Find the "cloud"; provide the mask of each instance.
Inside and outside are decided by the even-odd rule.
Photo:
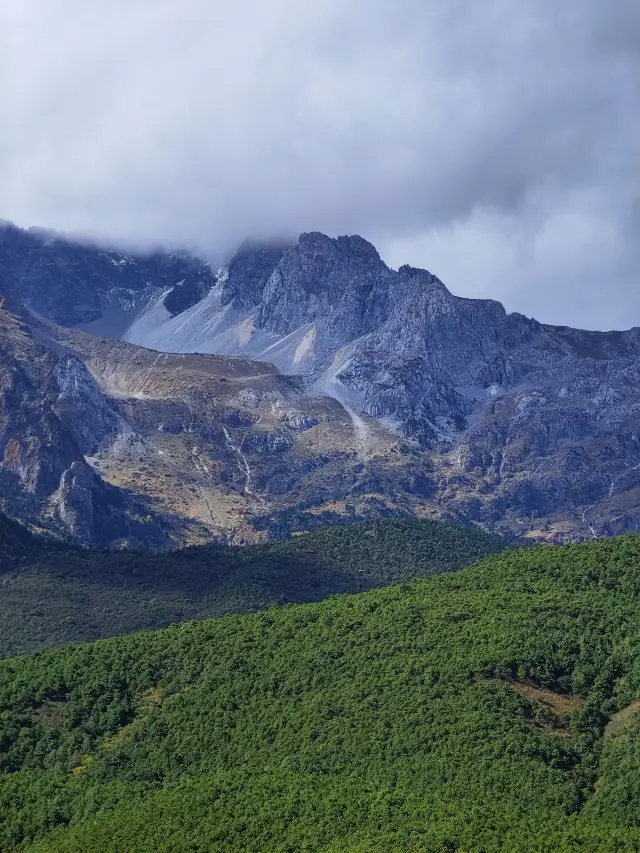
[[[431,230],[421,236],[393,241],[386,249],[387,260],[394,266],[403,261],[415,266],[428,259],[431,266],[457,295],[474,298],[489,297],[502,301],[507,310],[520,312],[544,322],[590,328],[623,329],[640,322],[640,288],[638,284],[640,253],[630,234],[618,198],[608,199],[599,190],[582,190],[531,199],[524,208],[515,213],[479,210],[463,221]]]
[[[5,130],[0,145],[0,215],[24,225],[36,224],[142,243],[188,244],[217,257],[229,253],[245,237],[289,236],[305,230],[362,234],[377,244],[386,260],[396,265],[406,261],[432,269],[457,293],[503,299],[508,306],[546,320],[592,326],[640,323],[638,272],[640,173],[640,8],[635,0],[568,0],[490,0],[486,2],[419,0],[237,0],[233,3],[216,0],[136,0],[89,3],[72,0],[9,0],[6,11],[0,108]]]

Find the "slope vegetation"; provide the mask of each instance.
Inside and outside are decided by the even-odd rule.
[[[323,529],[313,534],[271,544],[250,547],[206,546],[158,555],[136,552],[91,551],[33,537],[26,529],[0,515],[0,657],[73,641],[91,640],[149,628],[159,628],[181,620],[263,609],[273,603],[316,601],[339,592],[356,592],[442,571],[454,571],[504,547],[503,540],[476,529],[409,519],[389,519]]]
[[[38,853],[111,853],[317,851],[321,853],[389,853],[395,851],[490,853],[637,851],[640,844],[640,721],[634,710],[640,688],[640,536],[629,536],[579,545],[503,552],[461,572],[308,605],[279,607],[258,614],[187,623],[159,631],[58,650],[0,663],[0,849]]]

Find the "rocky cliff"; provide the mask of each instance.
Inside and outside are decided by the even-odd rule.
[[[118,431],[120,420],[109,405],[84,363],[51,341],[40,339],[26,323],[4,310],[0,310],[0,506],[13,516],[81,544],[110,545],[120,542],[154,548],[166,548],[170,542],[159,517],[154,517],[134,495],[115,488],[103,480],[87,461],[91,453]]]
[[[544,325],[518,314],[507,314],[499,302],[456,298],[432,273],[407,266],[391,271],[363,238],[303,234],[294,246],[245,244],[224,271],[214,275],[206,264],[183,254],[140,260],[84,246],[49,278],[29,277],[40,261],[46,269],[53,251],[74,255],[74,245],[19,232],[29,249],[20,249],[12,229],[11,262],[1,267],[5,289],[31,314],[27,326],[59,347],[45,396],[53,429],[63,431],[41,446],[73,444],[77,457],[64,450],[30,468],[25,482],[47,481],[50,493],[75,495],[78,519],[90,526],[90,512],[81,509],[90,478],[70,466],[88,464],[105,485],[137,490],[180,530],[203,536],[310,526],[321,513],[339,517],[370,512],[425,513],[476,521],[492,529],[561,541],[636,528],[640,512],[640,331],[590,332]],[[50,306],[49,286],[64,294],[65,316]],[[11,444],[4,471],[23,470]]]
[[[55,232],[35,228],[24,230],[0,220],[0,295],[10,298],[13,303],[27,306],[30,310],[67,325],[88,324],[98,320],[116,335],[125,328],[130,314],[143,308],[151,295],[164,291],[167,295],[176,288],[168,311],[183,310],[201,299],[215,283],[215,276],[208,264],[186,253],[170,253],[161,251],[145,254],[127,254],[68,239]]]

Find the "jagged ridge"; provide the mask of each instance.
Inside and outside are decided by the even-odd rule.
[[[225,394],[227,413],[193,400],[202,378],[199,369],[189,373],[180,392],[159,390],[159,368],[145,364],[155,377],[154,401],[127,376],[136,348],[123,349],[107,368],[96,363],[89,345],[73,343],[75,356],[88,365],[103,394],[118,398],[107,405],[150,447],[157,444],[151,426],[173,421],[188,395],[188,410],[220,421],[220,438],[236,469],[232,491],[241,486],[241,516],[283,517],[293,506],[349,501],[354,489],[410,513],[423,506],[504,530],[560,540],[635,529],[640,511],[640,421],[639,330],[599,333],[548,326],[518,314],[507,314],[499,302],[456,298],[433,274],[407,266],[390,271],[373,247],[360,237],[331,238],[310,232],[292,246],[245,245],[222,274],[186,277],[172,254],[155,265],[168,273],[144,285],[141,298],[129,299],[118,278],[130,264],[126,257],[93,248],[97,271],[106,263],[114,272],[111,290],[98,274],[86,277],[101,293],[95,313],[86,314],[83,328],[161,351],[210,353],[263,359],[301,380],[268,379]],[[16,248],[11,269],[27,276],[39,251],[43,261],[73,253],[73,244],[29,235],[32,245],[21,268]],[[310,452],[331,425],[335,440],[329,455],[352,483],[321,473],[328,471],[326,451]],[[210,472],[214,458],[227,466],[203,426],[198,432],[198,447],[207,450],[201,461]],[[46,310],[40,278],[30,284],[28,304]],[[267,414],[275,392],[291,411]],[[300,465],[315,469],[303,475],[314,487],[301,489]],[[90,266],[90,248],[82,246],[78,256]],[[78,302],[73,278],[66,299]],[[347,452],[341,460],[335,451],[337,442]],[[298,438],[291,424],[306,425]],[[213,478],[228,476],[218,465]],[[105,291],[112,302],[100,308]],[[191,258],[195,270],[207,267]],[[174,358],[171,369],[185,369]],[[55,285],[64,290],[64,274]],[[117,324],[112,308],[119,303]]]

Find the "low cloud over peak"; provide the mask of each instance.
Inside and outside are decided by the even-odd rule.
[[[297,3],[292,0],[160,3],[133,0],[91,5],[73,0],[9,0],[3,54],[9,83],[0,96],[5,120],[0,165],[1,215],[24,225],[37,224],[138,242],[189,245],[215,257],[227,254],[247,237],[284,239],[304,231],[364,234],[394,267],[406,262],[429,268],[461,295],[495,297],[542,320],[594,326],[640,325],[638,270],[640,174],[640,8],[630,0],[573,0],[560,4],[542,0],[435,3],[416,0]]]

